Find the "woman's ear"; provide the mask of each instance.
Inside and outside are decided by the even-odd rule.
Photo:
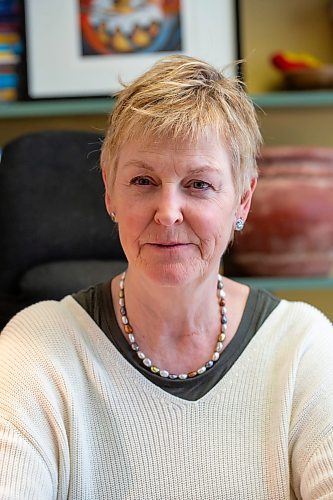
[[[243,194],[241,200],[240,205],[237,211],[237,217],[240,217],[245,221],[247,217],[248,213],[250,209],[252,198],[254,192],[257,184],[257,178],[252,178],[251,180],[249,189]]]

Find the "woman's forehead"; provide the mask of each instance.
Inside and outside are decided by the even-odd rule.
[[[199,137],[194,139],[187,138],[181,139],[176,139],[168,137],[137,138],[128,140],[120,147],[119,154],[120,159],[126,159],[126,161],[135,161],[135,159],[154,157],[167,157],[188,158],[199,162],[202,160],[209,163],[214,163],[222,158],[229,157],[229,149],[225,143],[221,138],[214,135],[208,135],[204,134]]]
[[[169,138],[165,139],[143,140],[138,139],[126,142],[119,152],[118,171],[124,174],[134,171],[137,169],[144,173],[169,173],[173,172],[181,176],[191,174],[199,175],[203,173],[213,175],[221,176],[222,172],[231,176],[231,164],[229,152],[223,143],[213,138],[208,138],[204,137],[199,140],[188,140],[176,141]]]

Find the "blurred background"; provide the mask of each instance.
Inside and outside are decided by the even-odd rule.
[[[231,30],[234,57],[244,59],[240,70],[248,92],[257,108],[259,121],[267,154],[263,154],[261,169],[263,173],[262,196],[258,190],[256,220],[254,211],[250,214],[248,235],[253,225],[262,235],[251,245],[247,244],[250,240],[245,231],[227,255],[224,263],[226,272],[246,282],[268,288],[282,297],[304,300],[318,306],[333,320],[333,207],[332,203],[333,171],[333,8],[331,0],[220,0],[228,13],[227,28]],[[38,98],[31,98],[27,76],[32,49],[27,27],[32,20],[25,16],[28,4],[45,6],[45,0],[0,0],[0,148],[21,135],[44,130],[83,130],[103,133],[113,102],[111,95],[102,95]],[[148,23],[144,18],[134,37],[116,29],[117,39],[112,35],[112,41],[125,54],[134,39],[139,51],[147,48],[157,34],[162,35],[162,17],[173,16],[172,32],[175,50],[182,46],[176,30],[183,11],[190,1],[139,1],[103,1],[103,5],[119,17],[131,15],[149,4],[151,16]],[[205,22],[211,22],[215,29],[226,30],[226,19],[213,20],[215,0],[205,0]],[[97,1],[68,0],[81,14],[91,8]],[[292,254],[291,260],[296,266],[285,265],[281,259]],[[244,264],[244,253],[251,254],[250,265],[246,268]],[[265,181],[265,172],[272,163],[278,170],[270,170]],[[292,234],[297,234],[297,241],[287,232],[288,222]],[[262,265],[255,267],[253,253]],[[269,267],[269,263],[281,262],[280,266]],[[292,202],[286,209],[287,196]],[[266,214],[259,212],[264,204]],[[214,54],[218,53],[219,47],[214,46]],[[269,262],[262,264],[265,256]],[[102,37],[107,35],[103,27]],[[275,234],[272,227],[281,232]]]

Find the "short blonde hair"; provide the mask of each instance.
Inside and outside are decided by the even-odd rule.
[[[218,70],[206,62],[185,55],[173,55],[161,59],[146,72],[116,94],[116,104],[110,116],[105,137],[102,145],[101,162],[109,186],[113,186],[116,174],[119,149],[124,142],[136,138],[144,139],[156,137],[166,137],[178,140],[197,140],[209,127],[216,131],[217,136],[226,143],[230,150],[234,184],[237,195],[241,197],[249,188],[251,179],[257,176],[257,165],[256,160],[262,141],[253,104],[244,91],[242,83],[236,78],[227,78]]]

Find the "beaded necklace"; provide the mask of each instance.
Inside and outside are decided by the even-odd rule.
[[[165,369],[161,369],[152,363],[152,361],[141,351],[139,346],[136,341],[134,333],[128,319],[125,304],[125,280],[126,272],[124,272],[121,277],[120,281],[119,298],[120,313],[125,335],[129,343],[131,348],[137,355],[145,367],[153,373],[158,375],[164,378],[185,380],[205,373],[207,369],[211,368],[219,358],[224,346],[223,343],[225,339],[227,327],[227,321],[225,301],[225,293],[222,277],[219,273],[217,283],[217,292],[221,313],[221,330],[217,338],[215,349],[210,359],[202,366],[197,369],[197,370],[186,373],[174,374]]]

